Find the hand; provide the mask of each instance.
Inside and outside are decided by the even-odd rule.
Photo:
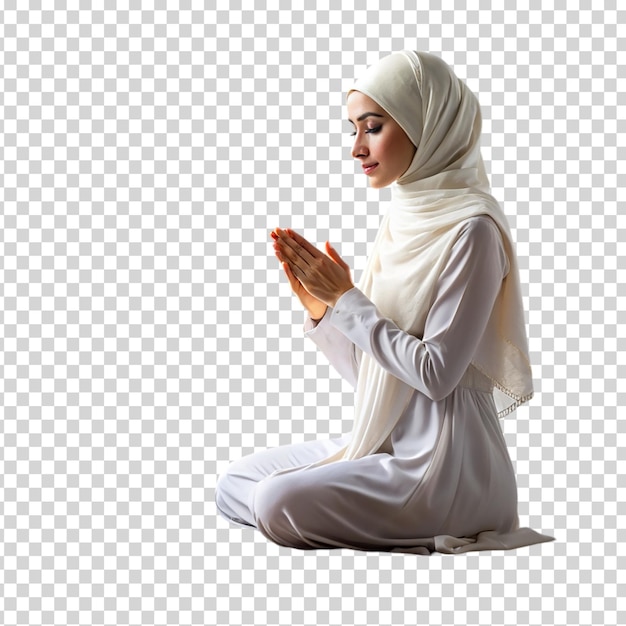
[[[270,233],[274,241],[274,250],[276,255],[280,262],[289,282],[293,292],[298,298],[313,320],[318,320],[323,317],[327,309],[327,305],[311,295],[306,290],[297,278],[293,274],[280,251],[280,247],[277,241],[279,237],[274,230]]]
[[[330,244],[326,242],[326,254],[323,253],[301,236],[290,229],[284,230],[278,228],[271,234],[275,241],[274,246],[277,256],[282,263],[293,290],[307,308],[313,301],[301,292],[301,288],[314,300],[325,305],[333,307],[340,296],[354,286],[351,279],[349,267]]]

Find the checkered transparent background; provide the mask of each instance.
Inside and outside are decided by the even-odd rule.
[[[504,11],[485,1],[274,2],[156,1],[4,0],[0,14],[0,247],[1,624],[308,624],[626,624],[626,586],[618,584],[617,571],[626,569],[624,439],[626,315],[626,213],[616,190],[625,186],[625,40],[617,37],[626,20],[616,1],[504,1]],[[344,551],[299,552],[274,546],[252,531],[227,528],[212,504],[216,477],[236,458],[265,447],[340,434],[349,429],[353,394],[302,336],[302,316],[272,253],[267,232],[276,225],[293,227],[315,242],[336,244],[359,278],[389,190],[369,190],[350,157],[342,94],[353,78],[383,55],[408,47],[440,53],[480,97],[484,118],[484,154],[494,190],[510,219],[520,259],[537,393],[534,400],[502,423],[518,475],[521,523],[556,536],[557,542],[507,552],[425,557]]]

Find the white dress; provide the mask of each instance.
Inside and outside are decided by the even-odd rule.
[[[514,548],[553,539],[518,526],[516,479],[494,404],[491,381],[470,364],[508,267],[499,230],[487,216],[469,218],[455,243],[449,261],[439,279],[435,298],[427,319],[422,340],[408,334],[380,314],[375,305],[356,287],[345,293],[316,326],[309,318],[305,323],[305,334],[321,349],[335,369],[355,387],[362,351],[372,355],[383,367],[415,389],[410,402],[390,436],[377,453],[362,458],[312,467],[308,466],[332,454],[349,442],[349,436],[327,441],[314,441],[262,451],[232,463],[217,485],[216,504],[219,512],[232,523],[254,527],[277,544],[303,549],[343,547],[357,549],[422,553]]]

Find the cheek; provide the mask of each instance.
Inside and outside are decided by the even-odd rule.
[[[376,147],[375,149],[377,154],[381,160],[385,160],[387,162],[392,161],[398,158],[397,143],[392,135],[378,137],[375,143]]]
[[[407,170],[408,168],[412,162],[416,152],[416,147],[411,143],[408,144],[406,155],[406,166]]]
[[[402,142],[402,149],[398,151],[405,165],[405,169],[408,168],[414,157],[416,150],[416,148],[410,140],[403,133]]]
[[[415,150],[415,148],[404,132],[399,127],[388,139],[386,147],[386,154],[394,160],[395,162],[404,164],[407,161],[411,161]]]

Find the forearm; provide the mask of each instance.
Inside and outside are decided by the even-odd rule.
[[[354,289],[339,300],[336,308],[332,310],[330,323],[339,334],[363,351],[371,356],[386,370],[407,384],[434,400],[438,400],[449,394],[453,387],[454,378],[451,370],[444,370],[442,360],[423,341],[403,331],[392,321],[382,316],[374,304],[358,289]]]

